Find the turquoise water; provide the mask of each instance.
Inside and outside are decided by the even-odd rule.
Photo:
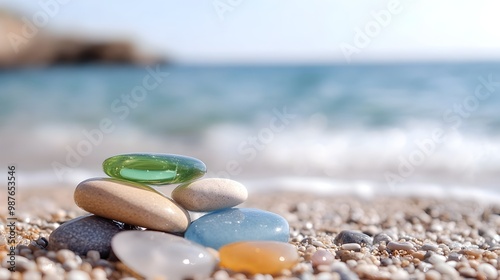
[[[0,72],[0,136],[3,155],[2,164],[16,163],[25,173],[26,185],[52,182],[73,182],[90,175],[101,175],[100,162],[115,153],[135,152],[161,152],[190,155],[201,159],[208,165],[210,174],[248,180],[267,178],[320,178],[324,181],[364,182],[387,186],[391,176],[402,177],[391,188],[416,184],[479,187],[495,190],[500,174],[500,64],[460,64],[422,64],[307,66],[159,66],[160,76],[147,77],[152,71],[141,67],[88,67]]]
[[[287,106],[301,117],[320,112],[327,117],[330,129],[342,129],[346,127],[372,128],[401,127],[416,122],[440,122],[443,112],[472,94],[479,83],[478,78],[492,76],[500,81],[500,65],[494,64],[419,64],[413,65],[320,66],[272,67],[217,67],[161,66],[161,70],[170,74],[159,86],[147,92],[147,96],[127,118],[127,123],[163,133],[198,132],[216,123],[227,122],[251,126],[275,107]],[[34,125],[50,122],[75,122],[92,125],[103,116],[121,116],[118,104],[115,111],[111,108],[114,101],[130,93],[134,86],[141,85],[143,77],[149,73],[142,68],[89,67],[7,72],[0,73],[0,98],[2,122],[8,122],[21,110],[29,110]],[[484,133],[500,133],[500,94],[492,94],[467,121],[462,128]]]

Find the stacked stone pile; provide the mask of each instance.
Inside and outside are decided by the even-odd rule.
[[[206,173],[206,165],[200,160],[185,156],[165,154],[124,154],[106,159],[103,163],[103,170],[110,178],[91,178],[80,183],[74,191],[75,204],[92,215],[75,218],[63,224],[50,235],[49,250],[67,249],[84,256],[90,251],[98,251],[101,258],[116,257],[138,275],[149,278],[160,276],[170,279],[201,278],[209,277],[216,269],[221,267],[238,272],[253,274],[259,273],[278,274],[284,269],[289,269],[299,261],[299,255],[295,247],[287,243],[289,239],[289,225],[284,218],[274,213],[252,208],[233,208],[245,201],[248,196],[247,189],[240,183],[230,179],[216,178],[199,179]],[[169,197],[153,186],[179,184]],[[192,222],[190,211],[207,213]]]

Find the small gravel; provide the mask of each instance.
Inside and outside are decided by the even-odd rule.
[[[493,279],[497,279],[498,275],[498,273],[497,269],[490,264],[486,263],[481,263],[477,268],[477,272],[485,276],[488,280]]]
[[[414,251],[415,249],[413,244],[409,242],[404,242],[390,241],[387,245],[387,249],[392,250],[399,250],[410,251]]]
[[[10,278],[11,272],[6,268],[0,267],[0,279],[3,280],[8,280]]]
[[[336,236],[333,242],[338,245],[340,245],[349,243],[353,243],[367,245],[371,245],[372,243],[372,238],[369,236],[361,232],[352,230],[343,230]]]
[[[373,237],[373,243],[375,244],[379,244],[383,242],[387,243],[386,244],[393,240],[393,238],[389,235],[386,233],[382,232],[377,234]]]
[[[329,251],[325,250],[318,250],[312,255],[311,260],[312,265],[315,267],[323,265],[328,266],[332,264],[335,260],[335,256]]]
[[[447,278],[454,279],[458,279],[459,278],[459,274],[457,270],[453,267],[446,263],[439,263],[435,265],[434,269],[442,274],[442,278],[446,277]]]
[[[258,208],[276,213],[286,218],[290,225],[290,243],[296,246],[301,261],[291,269],[283,271],[281,275],[276,275],[276,279],[340,279],[345,280],[368,279],[414,279],[418,280],[437,279],[498,279],[500,266],[500,207],[473,201],[428,198],[380,197],[370,200],[353,197],[327,196],[316,196],[311,194],[290,192],[269,194],[250,194],[249,200],[242,206]],[[72,188],[44,192],[23,190],[23,197],[18,201],[19,211],[19,220],[17,224],[16,255],[17,272],[9,271],[6,241],[0,238],[0,279],[83,280],[125,279],[142,279],[112,255],[108,257],[93,250],[88,250],[81,254],[71,250],[51,250],[47,243],[51,233],[65,223],[86,213],[76,207],[68,197],[72,197]],[[238,279],[273,279],[270,275],[247,275],[217,268],[211,278],[215,280]],[[7,216],[0,208],[0,237],[6,237],[8,228],[4,226]],[[211,249],[215,257],[219,253]]]
[[[439,247],[435,244],[425,244],[421,246],[420,250],[427,251],[437,251]]]
[[[432,264],[435,264],[442,263],[446,262],[447,258],[445,256],[434,253],[430,253],[428,257],[427,256],[426,261]]]
[[[341,247],[342,250],[347,250],[360,251],[361,249],[361,245],[356,243],[344,243],[346,244],[342,244]]]

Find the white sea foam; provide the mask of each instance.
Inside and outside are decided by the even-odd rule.
[[[384,182],[371,181],[365,180],[338,180],[327,177],[262,177],[254,179],[245,178],[240,180],[248,189],[251,194],[256,195],[264,195],[277,192],[298,192],[324,195],[345,196],[355,196],[370,199],[381,197],[425,197],[445,199],[473,200],[490,203],[500,203],[500,189],[492,187],[449,184],[415,183],[408,183],[402,184],[396,188],[388,188]],[[23,173],[18,182],[18,189],[21,193],[31,188],[55,187],[70,188],[75,188],[79,182],[92,177],[98,177],[103,176],[99,170],[79,170],[74,172],[72,177],[62,182],[58,182],[51,171],[43,172]],[[176,185],[170,186],[158,186],[160,190],[168,195]]]
[[[415,171],[393,187],[389,185],[384,175],[390,172],[397,175],[401,160],[420,148],[414,143],[428,137],[430,129],[419,128],[404,130],[392,129],[371,131],[355,130],[324,130],[300,123],[273,135],[272,140],[265,143],[259,143],[260,147],[246,146],[254,151],[254,157],[249,153],[241,153],[239,146],[251,137],[258,137],[261,127],[243,127],[235,125],[225,125],[214,127],[192,139],[183,137],[150,135],[138,129],[122,129],[106,136],[104,141],[76,167],[70,167],[62,180],[58,179],[50,163],[57,160],[63,163],[67,152],[64,147],[68,145],[72,148],[79,140],[77,128],[72,135],[59,138],[61,142],[51,145],[51,138],[38,130],[21,132],[27,135],[11,140],[23,145],[23,139],[39,142],[39,146],[30,147],[30,154],[17,158],[19,182],[23,188],[60,185],[75,187],[81,180],[105,175],[100,169],[103,160],[109,156],[120,153],[139,152],[158,152],[190,155],[202,159],[209,167],[209,176],[224,176],[243,181],[254,191],[304,191],[333,194],[352,194],[369,197],[380,195],[389,196],[448,196],[486,200],[497,200],[500,196],[497,182],[500,175],[500,141],[491,137],[453,133],[442,143],[436,145],[435,151],[427,156],[422,164],[414,167]],[[238,172],[232,174],[227,168],[227,162],[238,163]],[[49,131],[57,135],[64,134],[53,127]],[[8,164],[3,157],[3,165]]]

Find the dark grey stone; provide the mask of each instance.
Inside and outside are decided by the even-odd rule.
[[[460,261],[463,255],[456,252],[451,252],[448,256],[448,261],[458,261],[456,262]]]
[[[50,234],[48,249],[56,251],[62,249],[68,249],[79,255],[86,255],[87,252],[91,250],[95,250],[99,252],[102,258],[106,258],[110,254],[111,248],[111,240],[113,236],[122,230],[122,225],[112,220],[93,215],[90,215],[77,218],[64,223]]]
[[[339,275],[341,280],[359,280],[359,279],[358,275],[351,271],[345,270],[342,270],[338,271],[334,271],[337,272]]]
[[[373,238],[373,243],[375,244],[379,244],[384,241],[386,244],[393,240],[389,235],[383,232],[376,234]]]
[[[346,264],[343,262],[335,262],[337,263],[333,263],[331,267],[333,272],[337,272],[339,275],[341,280],[359,280],[359,277],[354,272],[350,271]]]
[[[372,238],[369,236],[363,233],[358,231],[349,230],[345,230],[343,231],[342,231],[335,237],[334,242],[335,244],[340,245],[348,243],[355,243],[359,244],[372,245]]]

